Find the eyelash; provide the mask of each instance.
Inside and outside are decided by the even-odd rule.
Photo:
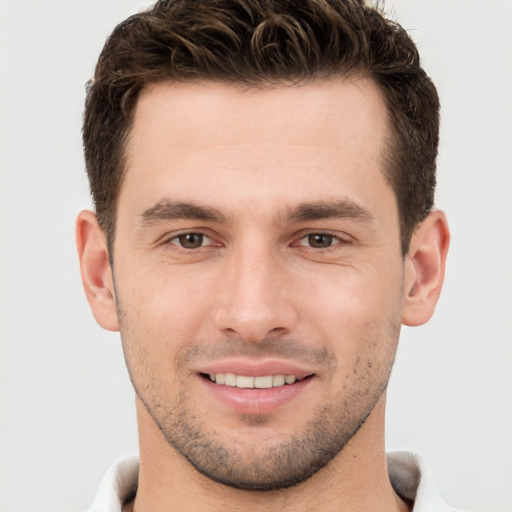
[[[342,237],[338,234],[332,232],[326,231],[311,231],[302,236],[299,240],[297,244],[298,245],[306,247],[310,249],[321,251],[326,251],[334,249],[338,246],[342,245],[346,245],[351,242],[347,239]],[[300,243],[304,240],[314,236],[319,237],[329,237],[331,240],[331,244],[326,247],[312,247],[311,245],[307,245]]]
[[[346,245],[350,243],[350,240],[348,240],[335,233],[327,231],[312,231],[304,234],[296,241],[292,243],[292,246],[299,246],[318,251],[328,251],[333,249],[340,245]],[[219,244],[211,243],[204,244],[205,240],[213,241],[212,237],[200,231],[191,231],[179,233],[164,241],[164,245],[173,245],[185,251],[195,251]],[[318,237],[329,237],[331,243],[326,247],[315,247],[302,243],[303,241],[315,236]],[[197,247],[184,247],[179,241],[180,237],[184,237],[194,235],[202,237],[201,244]]]
[[[189,232],[183,232],[175,235],[170,238],[166,239],[164,242],[165,245],[174,245],[181,249],[189,251],[195,251],[207,247],[212,244],[203,245],[205,239],[212,241],[213,239],[205,233],[198,231],[191,231]],[[194,235],[202,237],[201,245],[197,247],[191,248],[184,247],[179,241],[181,237],[191,236],[189,235]]]

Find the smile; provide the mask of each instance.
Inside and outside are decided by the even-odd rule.
[[[307,389],[315,386],[316,374],[298,368],[294,365],[281,362],[265,362],[265,364],[253,365],[239,361],[235,364],[231,361],[227,363],[220,363],[199,374],[209,396],[219,403],[224,405],[229,412],[253,415],[269,414],[277,411],[288,404],[296,403],[297,398],[305,393]],[[238,367],[239,374],[229,370],[227,366]]]
[[[209,374],[210,380],[220,385],[239,388],[248,389],[254,388],[259,389],[266,389],[293,384],[301,379],[294,375],[284,375],[284,374],[260,376],[255,377],[242,375],[237,375],[233,373],[216,373],[214,374]]]

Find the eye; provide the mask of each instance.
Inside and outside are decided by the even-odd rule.
[[[301,238],[298,245],[309,247],[315,249],[327,249],[331,247],[344,242],[344,240],[337,236],[329,233],[311,233]]]
[[[333,244],[334,238],[332,235],[321,233],[314,233],[316,234],[311,234],[306,237],[309,245],[313,248],[325,248],[329,247]]]
[[[185,249],[197,249],[206,245],[211,244],[211,239],[207,236],[201,233],[195,233],[184,233],[174,237],[168,241],[175,245],[178,245]]]

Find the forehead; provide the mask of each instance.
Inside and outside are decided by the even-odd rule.
[[[282,200],[308,201],[322,189],[327,195],[340,186],[337,195],[343,194],[350,181],[368,189],[387,186],[382,171],[382,156],[388,128],[386,110],[380,92],[370,79],[356,78],[348,80],[313,81],[300,85],[251,88],[215,83],[184,84],[166,83],[151,86],[141,92],[135,111],[134,121],[127,145],[126,174],[119,199],[129,194],[131,203],[152,199],[154,203],[161,197],[180,195],[179,199],[192,200],[202,194],[211,201],[227,205],[234,195],[240,200],[256,201],[262,207],[267,197],[281,195]],[[152,204],[140,204],[145,209]]]
[[[136,107],[132,135],[136,136],[149,124],[155,125],[155,121],[167,130],[167,135],[176,137],[175,144],[189,144],[242,143],[257,137],[260,142],[267,141],[286,140],[292,143],[306,143],[321,147],[340,142],[340,130],[353,134],[365,132],[368,137],[383,135],[381,131],[387,123],[387,117],[381,93],[371,79],[358,77],[350,79],[315,80],[296,85],[249,87],[223,84],[218,82],[182,83],[164,83],[151,85],[141,91]],[[161,123],[166,117],[167,123]],[[282,127],[288,128],[284,133]]]

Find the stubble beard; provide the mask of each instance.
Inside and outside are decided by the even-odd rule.
[[[228,443],[219,441],[203,429],[200,422],[185,408],[175,415],[162,418],[156,417],[153,407],[142,401],[168,443],[200,473],[214,481],[239,490],[258,491],[272,491],[291,487],[305,481],[325,466],[338,455],[367,419],[384,390],[383,388],[371,401],[367,411],[362,415],[349,416],[353,409],[349,404],[334,421],[330,410],[324,408],[304,427],[300,436],[295,435],[287,440],[271,446],[263,446],[250,442],[242,444],[230,439]],[[266,423],[252,418],[244,418],[246,424],[252,423],[254,428],[258,428],[257,423]]]
[[[147,376],[159,374],[152,371],[148,353],[144,350],[136,354],[128,349],[127,332],[122,328],[123,345],[130,377],[138,396],[168,444],[192,465],[198,472],[214,481],[240,490],[267,491],[287,488],[305,481],[325,466],[340,453],[365,422],[386,389],[394,359],[394,350],[379,359],[375,359],[370,351],[365,358],[359,356],[352,375],[345,375],[340,391],[327,402],[320,400],[312,417],[300,430],[289,437],[266,445],[246,439],[241,441],[235,436],[227,440],[218,439],[213,429],[208,431],[207,413],[203,410],[201,417],[197,417],[190,405],[186,390],[182,389],[175,403],[170,405],[162,392],[163,385]],[[242,425],[257,429],[266,425],[268,419],[259,416],[239,415]],[[399,327],[396,322],[388,326],[389,332],[381,333],[390,343],[392,334],[398,339]],[[376,346],[375,340],[364,340],[360,346]],[[327,366],[337,365],[333,355],[328,355]],[[141,373],[146,376],[146,382],[139,380]],[[286,344],[281,339],[278,346],[282,347]]]

